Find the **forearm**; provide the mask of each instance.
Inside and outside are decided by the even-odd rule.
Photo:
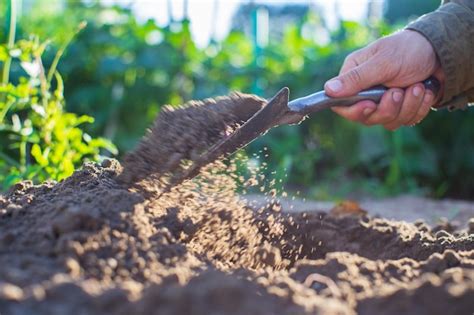
[[[456,103],[460,108],[468,102],[474,102],[474,0],[454,0],[450,1],[443,1],[443,5],[436,11],[421,17],[419,19],[407,26],[407,29],[415,30],[425,36],[432,44],[436,52],[446,77],[443,98],[440,104]]]

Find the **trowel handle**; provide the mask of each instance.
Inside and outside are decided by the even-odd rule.
[[[366,90],[362,91],[353,97],[348,97],[346,100],[335,98],[334,99],[335,104],[331,106],[349,106],[359,101],[366,100],[371,100],[378,104],[381,100],[381,99],[384,94],[389,88],[382,86],[377,86]],[[436,100],[436,98],[440,89],[440,82],[436,78],[432,76],[422,82],[425,88],[426,89],[432,91]]]
[[[348,97],[338,98],[334,98],[326,95],[324,91],[313,94],[290,102],[288,106],[291,110],[301,114],[306,115],[328,108],[335,106],[350,106],[360,101],[366,100],[370,100],[376,103],[380,102],[382,97],[388,88],[384,86],[376,86],[362,91],[356,95]],[[435,77],[430,77],[423,81],[424,87],[434,93],[435,99],[438,94],[440,89],[440,83]]]

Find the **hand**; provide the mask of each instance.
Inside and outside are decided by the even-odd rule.
[[[325,85],[325,90],[328,95],[334,97],[342,97],[356,94],[362,90],[381,84],[391,88],[384,95],[379,105],[371,101],[361,101],[349,107],[334,107],[333,110],[347,119],[369,125],[382,124],[386,129],[394,130],[403,125],[412,126],[424,119],[433,105],[441,98],[439,94],[437,98],[430,90],[426,90],[421,82],[431,75],[435,76],[443,87],[444,81],[444,75],[432,45],[424,36],[414,31],[404,30],[389,36],[378,40],[368,46],[349,55],[341,68],[339,76],[328,81]]]

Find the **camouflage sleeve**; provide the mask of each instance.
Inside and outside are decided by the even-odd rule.
[[[435,11],[425,15],[407,26],[407,29],[415,30],[425,36],[432,44],[437,54],[446,76],[446,82],[443,97],[438,107],[443,107],[447,106],[453,109],[465,107],[470,102],[474,102],[474,0],[445,0],[441,6]]]

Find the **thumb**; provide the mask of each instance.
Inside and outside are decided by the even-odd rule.
[[[369,61],[353,68],[326,82],[324,87],[327,94],[333,97],[342,97],[354,95],[363,90],[384,82],[385,78],[385,67],[383,67],[381,63],[375,60]]]

